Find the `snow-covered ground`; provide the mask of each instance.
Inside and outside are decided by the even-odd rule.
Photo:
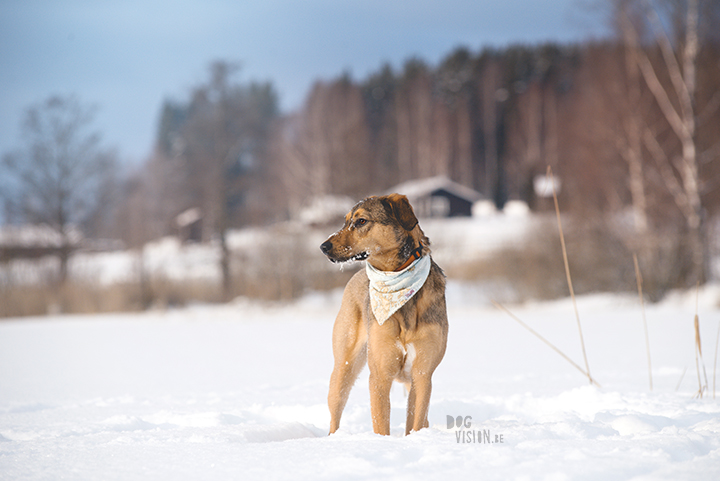
[[[702,399],[693,399],[697,386],[694,351],[695,294],[673,296],[647,309],[655,390],[649,391],[644,335],[639,305],[634,297],[603,295],[580,298],[579,306],[590,369],[602,388],[591,387],[581,373],[505,314],[488,305],[478,288],[451,284],[449,291],[450,338],[446,358],[435,373],[429,428],[404,438],[404,392],[399,385],[392,392],[392,436],[384,437],[372,434],[366,369],[352,392],[338,434],[325,436],[330,422],[325,400],[332,363],[330,340],[332,324],[339,302],[339,293],[309,296],[287,307],[239,301],[225,306],[201,306],[136,314],[49,317],[0,321],[0,479],[155,480],[516,479],[622,479],[720,480],[720,401],[712,399],[715,338],[720,320],[720,289],[710,286],[700,292],[699,315],[710,393]],[[561,301],[508,306],[516,315],[582,365],[577,326],[570,301]],[[468,427],[448,426],[447,419],[466,418]]]

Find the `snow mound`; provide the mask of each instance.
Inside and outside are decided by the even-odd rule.
[[[310,438],[320,437],[327,434],[315,427],[305,425],[298,423],[280,423],[282,424],[266,425],[249,428],[243,433],[248,442],[258,443],[277,442],[293,439]]]

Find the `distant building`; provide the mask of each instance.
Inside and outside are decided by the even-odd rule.
[[[76,250],[84,239],[79,229],[71,228],[64,239],[60,232],[48,225],[43,224],[39,225],[10,225],[0,226],[0,263],[20,258],[38,258],[50,255],[58,255],[63,249]]]
[[[474,204],[484,198],[481,194],[470,188],[457,183],[444,176],[429,178],[404,182],[388,190],[388,193],[399,193],[407,196],[417,216],[426,218],[467,217],[472,216]]]
[[[178,237],[184,242],[201,242],[202,240],[203,217],[201,209],[196,207],[188,209],[176,216],[175,221],[178,231]]]

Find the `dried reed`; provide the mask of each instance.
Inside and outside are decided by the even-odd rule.
[[[551,167],[548,164],[547,173],[550,181],[549,183],[552,187],[553,196],[560,238],[565,269],[566,276],[570,293],[572,300],[578,327],[583,356],[585,365],[585,369],[589,382],[593,385],[593,380],[591,376],[585,346],[576,299],[574,292],[571,275],[569,268],[569,263],[561,219],[558,200]]]
[[[574,367],[580,371],[583,375],[588,377],[591,383],[601,388],[601,385],[594,380],[589,374],[559,349],[526,324],[501,304],[491,299],[492,304],[497,308],[505,312],[506,313],[523,327],[560,355]]]
[[[641,306],[645,337],[648,366],[649,384],[650,391],[654,390],[653,389],[652,371],[648,329],[645,312],[643,295],[642,290],[642,285],[643,281],[636,253],[633,255],[634,264],[637,283],[638,293]]]
[[[675,391],[676,392],[678,391],[683,380],[686,372],[687,370],[687,366],[685,366],[682,373],[680,378],[676,386]]]
[[[696,312],[694,318],[695,344],[695,358],[699,389],[695,396],[698,398],[702,398],[704,393],[708,388],[708,381],[704,362],[702,354],[700,330],[699,325],[698,305],[699,303],[699,281],[696,288]],[[703,386],[700,373],[700,365],[702,365],[702,370],[706,384]]]
[[[714,359],[713,378],[713,399],[715,399],[716,376],[717,365],[718,351],[718,347],[720,343],[720,322],[718,325],[718,329],[716,338],[715,355]]]

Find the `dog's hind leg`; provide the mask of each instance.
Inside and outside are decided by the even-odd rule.
[[[334,359],[334,366],[330,381],[328,397],[328,405],[331,415],[330,434],[334,433],[339,427],[340,419],[351,389],[367,360],[367,343],[368,337],[366,325],[362,314],[361,301],[356,294],[368,288],[363,285],[363,278],[356,274],[347,285],[343,298],[342,304],[334,325],[332,342]]]
[[[348,398],[350,392],[360,372],[365,365],[367,357],[367,342],[356,345],[349,352],[345,352],[340,356],[336,355],[334,368],[331,377],[328,398],[328,404],[331,416],[331,420],[329,433],[332,434],[339,428],[340,419]]]

